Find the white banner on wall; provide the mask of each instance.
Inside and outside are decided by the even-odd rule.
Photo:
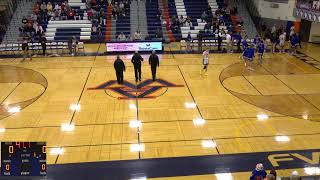
[[[106,45],[107,52],[116,52],[135,51],[154,51],[152,50],[161,51],[162,49],[162,42],[107,42]]]

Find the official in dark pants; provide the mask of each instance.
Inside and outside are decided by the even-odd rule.
[[[138,78],[140,82],[141,80],[141,63],[143,60],[143,59],[139,53],[137,52],[139,51],[136,51],[133,56],[131,62],[132,62],[134,66],[135,75],[136,83],[138,80]]]
[[[218,33],[218,51],[221,51],[222,38],[220,33]]]
[[[43,52],[43,56],[47,55],[46,54],[46,44],[47,40],[44,34],[42,36],[41,34],[40,41],[42,48]]]
[[[149,58],[149,65],[151,66],[152,78],[154,82],[156,79],[156,71],[158,66],[159,68],[159,59],[155,52],[156,51],[152,51],[152,53]]]
[[[114,67],[116,72],[117,80],[118,84],[123,84],[123,73],[125,70],[125,65],[123,61],[121,60],[119,55],[118,54],[117,58],[114,63]]]

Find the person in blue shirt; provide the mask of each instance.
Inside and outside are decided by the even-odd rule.
[[[267,174],[265,170],[264,169],[263,164],[259,163],[260,164],[257,164],[255,169],[252,172],[251,177],[250,175],[250,180],[264,180],[262,179],[266,178]]]
[[[291,37],[291,54],[295,54],[294,55],[296,54],[296,50],[298,43],[299,45],[299,40],[296,34],[292,34],[294,35]]]
[[[249,49],[247,48],[243,51],[242,56],[243,61],[244,59],[244,63],[245,67],[247,67],[248,55]]]
[[[260,39],[257,46],[257,50],[259,58],[259,64],[262,64],[264,51],[265,51],[265,45],[263,40],[261,39]]]
[[[243,51],[248,47],[248,44],[246,39],[243,39],[242,43],[242,47]]]
[[[254,51],[255,51],[253,47],[253,45],[249,45],[251,46],[247,48],[247,52],[246,57],[248,61],[248,67],[247,65],[248,70],[254,70],[252,67],[254,56]]]
[[[257,34],[253,40],[254,47],[257,52],[257,46],[259,45],[260,41],[260,39],[258,35]]]
[[[246,57],[244,54],[248,46],[247,40],[245,39],[243,39],[241,43],[242,43],[242,55],[243,60],[247,60],[243,57]],[[239,57],[240,59],[241,57],[242,56]]]

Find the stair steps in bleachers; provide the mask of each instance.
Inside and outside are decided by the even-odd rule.
[[[91,21],[87,20],[61,20],[53,21],[55,20],[50,20],[47,25],[45,35],[48,41],[67,41],[70,37],[75,36],[78,40],[85,41],[91,40],[91,31],[92,25]]]
[[[22,20],[25,16],[26,17],[31,14],[32,7],[35,3],[35,0],[21,0],[19,2],[11,20],[9,25],[3,38],[2,44],[8,44],[17,43],[17,42],[19,38],[19,29],[22,25]]]
[[[190,17],[193,25],[193,27],[181,27],[181,30],[182,38],[186,38],[188,34],[188,32],[190,32],[192,38],[196,38],[200,30],[203,30],[206,23],[201,21],[201,15],[206,9],[207,11],[208,5],[209,5],[207,0],[190,1],[186,0],[176,0],[177,12],[179,7],[180,10],[178,11],[183,11],[182,9],[185,8],[184,10],[186,13],[186,15]]]
[[[258,33],[254,23],[247,9],[246,8],[245,3],[240,1],[239,2],[234,0],[230,0],[229,2],[230,6],[236,6],[238,10],[238,16],[240,16],[244,23],[243,24],[243,28],[244,28],[249,39],[251,39],[255,37]]]
[[[130,21],[130,36],[133,37],[135,32],[136,32],[137,29],[139,29],[138,12],[138,3],[137,1],[133,1],[132,3],[131,1],[130,8],[130,18],[131,16]]]
[[[106,25],[106,29],[105,40],[107,41],[111,41],[111,36],[112,24],[111,20],[112,22],[112,16],[111,18],[112,14],[112,6],[108,6],[107,9],[107,16]]]
[[[86,4],[81,0],[68,0],[68,3],[71,8],[75,8],[84,9],[82,10],[86,9]]]
[[[157,14],[159,7],[159,2],[157,1],[146,1],[145,6],[146,12],[145,16],[147,17],[146,21],[147,25],[146,25],[148,33],[150,36],[155,38],[157,30],[159,29],[162,34],[162,24],[160,18],[157,18]]]
[[[184,18],[186,18],[186,14],[185,10],[183,11],[179,11],[179,13],[177,12],[178,10],[176,6],[176,4],[175,0],[168,0],[168,9],[170,17],[176,16],[176,18],[179,14],[181,16],[182,14]],[[174,36],[176,40],[181,40],[182,37],[181,32],[181,28],[180,26],[177,30],[177,32],[174,32]]]
[[[148,18],[150,18],[149,14],[147,14],[146,7],[147,5],[149,8],[150,4],[148,4],[144,1],[138,1],[138,15],[139,25],[139,29],[141,33],[142,37],[142,39],[145,39],[147,35],[154,35],[148,31],[149,26],[147,19]],[[153,23],[156,24],[156,22]],[[154,1],[153,4],[155,3]]]
[[[212,14],[216,14],[215,13],[218,8],[218,4],[217,4],[216,0],[208,0],[208,3],[211,8]]]
[[[169,26],[170,22],[170,18],[168,9],[167,4],[168,4],[166,0],[162,0],[163,13],[163,17],[166,23],[166,27],[168,34],[168,36],[170,40],[170,42],[174,42],[175,40],[173,33]]]
[[[130,20],[131,20],[130,16],[130,12],[126,12],[125,16],[120,17],[116,18],[115,27],[115,31],[113,31],[117,37],[122,31],[127,37],[130,35]],[[112,39],[112,38],[111,36],[111,40],[115,40],[117,39]]]
[[[161,22],[161,27],[164,41],[166,42],[170,42],[170,41],[166,27],[166,25],[162,23],[162,20]],[[159,8],[159,10],[160,8],[162,15],[164,11],[163,10],[162,1],[160,0],[158,0],[158,4]]]

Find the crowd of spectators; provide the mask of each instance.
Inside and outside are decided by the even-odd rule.
[[[112,7],[112,14],[113,18],[117,19],[123,17],[124,17],[129,13],[130,9],[130,1],[128,0],[122,0],[124,1],[120,0],[122,1],[109,1],[109,5],[113,6]]]
[[[251,177],[250,175],[250,180],[274,180],[278,179],[277,176],[277,172],[273,169],[270,170],[269,174],[267,174],[266,170],[264,168],[263,164],[259,163],[258,163],[255,168],[252,172]],[[290,176],[289,179],[290,180],[301,180],[301,178],[298,172],[297,171],[293,171]]]
[[[298,0],[297,3],[297,7],[300,8],[309,10],[318,11],[320,12],[320,0]]]

